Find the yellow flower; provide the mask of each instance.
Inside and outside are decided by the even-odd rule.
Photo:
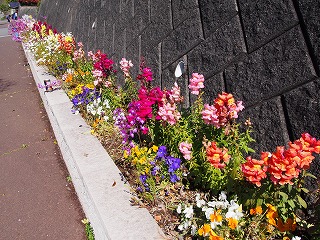
[[[71,36],[65,36],[65,41],[68,42],[72,42],[73,40]]]
[[[238,221],[236,219],[232,218],[228,218],[228,225],[231,229],[235,229],[237,227],[238,223]]]
[[[86,218],[80,221],[84,224],[88,224],[89,222],[90,221]]]
[[[153,145],[152,148],[153,151],[156,152],[158,151],[158,147],[155,145]]]
[[[124,150],[123,157],[126,159],[129,157],[128,154],[127,150]]]
[[[132,162],[134,165],[138,162],[138,158],[137,157],[133,157],[135,158],[132,160]]]
[[[141,164],[145,164],[146,162],[146,158],[147,157],[143,156],[139,159],[139,163]]]
[[[198,233],[200,236],[204,236],[204,237],[209,235],[210,231],[211,231],[211,227],[210,224],[204,224],[199,230],[198,228]]]

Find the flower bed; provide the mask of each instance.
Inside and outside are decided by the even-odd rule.
[[[318,190],[311,192],[303,186],[307,178],[318,178],[307,172],[314,159],[314,155],[320,153],[320,141],[307,133],[303,133],[300,139],[288,143],[288,147],[280,146],[273,152],[262,152],[260,159],[254,159],[249,155],[255,151],[248,146],[254,140],[249,136],[253,129],[249,119],[243,123],[237,122],[238,116],[244,108],[244,104],[234,98],[232,94],[223,92],[217,96],[213,103],[203,103],[202,90],[205,86],[205,79],[201,73],[192,73],[189,85],[190,93],[196,95],[197,99],[189,109],[183,108],[183,98],[180,94],[180,88],[176,82],[169,91],[153,85],[152,70],[142,61],[139,66],[140,72],[134,79],[129,70],[133,67],[132,62],[123,58],[120,63],[120,69],[124,85],[119,87],[114,61],[101,51],[84,53],[82,43],[76,43],[71,33],[57,33],[49,24],[24,17],[10,25],[14,40],[23,42],[34,55],[38,64],[47,68],[50,73],[56,77],[57,81],[39,87],[48,90],[63,87],[73,104],[73,113],[82,115],[91,127],[91,133],[97,136],[115,161],[132,187],[133,203],[147,208],[162,228],[169,238],[200,239],[307,239],[320,233],[311,217],[318,214],[319,206],[308,208],[306,200],[311,194],[313,198],[319,199]]]

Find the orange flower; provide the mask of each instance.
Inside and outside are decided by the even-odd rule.
[[[293,185],[292,179],[298,177],[299,175],[300,169],[297,168],[297,164],[295,160],[289,156],[288,151],[285,151],[284,147],[282,145],[281,147],[277,147],[276,151],[272,154],[271,158],[268,159],[268,165],[269,163],[268,172],[269,172],[271,176],[270,178],[273,183],[283,185],[288,183],[291,185]]]
[[[239,222],[235,219],[233,218],[229,218],[227,219],[228,221],[228,225],[231,229],[235,229],[237,227],[238,223]]]
[[[296,227],[296,221],[290,218],[287,219],[285,225],[283,222],[281,218],[279,218],[277,222],[277,227],[281,232],[290,231],[295,231]]]
[[[221,210],[217,210],[219,211],[214,211],[210,216],[210,221],[213,222],[221,222],[223,218],[220,214]]]
[[[262,214],[263,210],[262,212],[262,207],[260,206],[255,207],[257,208],[251,209],[250,210],[250,214],[253,215],[258,215]]]
[[[262,160],[260,160],[252,159],[250,156],[246,158],[247,162],[241,165],[241,168],[243,173],[247,180],[248,181],[254,184],[259,187],[261,186],[261,180],[267,177],[266,173],[267,169],[267,166],[265,166],[265,159],[268,158],[269,153],[265,152],[262,152],[261,155]]]
[[[204,224],[199,230],[198,228],[198,233],[199,235],[204,237],[209,235],[210,231],[211,231],[211,227],[210,224]]]
[[[268,222],[270,225],[277,226],[276,222],[276,218],[278,218],[278,214],[276,208],[270,204],[267,204],[268,208],[266,215],[266,216],[268,220]]]
[[[215,142],[209,142],[207,147],[206,150],[206,155],[208,160],[211,164],[212,165],[217,168],[224,168],[229,160],[230,159],[230,155],[227,154],[228,150],[225,148],[221,149],[218,147],[217,146]]]
[[[210,232],[209,239],[210,240],[223,240],[223,237],[218,236],[216,233],[211,230]]]

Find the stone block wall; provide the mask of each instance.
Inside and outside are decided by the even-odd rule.
[[[147,64],[153,69],[155,84],[170,88],[176,80],[182,88],[188,107],[195,99],[188,92],[188,80],[194,71],[205,75],[205,102],[212,102],[218,92],[225,91],[232,93],[237,100],[242,100],[246,108],[240,118],[244,120],[250,117],[254,130],[253,137],[258,141],[252,146],[258,151],[273,151],[276,146],[285,144],[300,137],[301,133],[308,132],[320,139],[320,28],[320,0],[312,0],[169,0],[42,0],[38,18],[46,17],[47,21],[60,31],[73,33],[77,41],[82,41],[89,51],[101,49],[117,63],[123,57],[133,60],[137,72],[140,59],[143,55]],[[182,78],[175,79],[174,72],[176,65],[181,60],[185,62],[186,72]],[[315,170],[320,174],[320,166]]]

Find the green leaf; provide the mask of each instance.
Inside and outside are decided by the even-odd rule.
[[[293,208],[295,208],[295,204],[293,200],[291,199],[290,199],[287,201],[289,205]]]
[[[308,172],[304,175],[307,177],[308,177],[308,176],[312,178],[317,179],[317,177],[312,174]]]
[[[283,201],[287,201],[288,199],[288,195],[287,194],[283,192],[279,192],[279,195],[282,196]]]
[[[263,199],[257,199],[257,206],[262,206],[263,202]]]
[[[306,193],[309,193],[309,190],[305,188],[301,188],[302,191]]]
[[[292,190],[292,185],[288,184],[288,192],[290,193]]]
[[[302,207],[306,209],[307,208],[307,204],[306,204],[305,200],[303,200],[298,194],[297,197],[299,203]]]

